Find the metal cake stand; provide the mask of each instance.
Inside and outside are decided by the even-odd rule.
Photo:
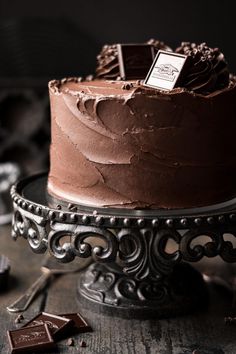
[[[13,186],[11,192],[14,206],[13,229],[12,233],[14,240],[19,236],[26,238],[33,251],[37,253],[50,252],[53,257],[62,262],[72,262],[76,257],[85,258],[92,257],[93,263],[79,276],[78,293],[80,303],[85,307],[112,315],[133,318],[170,317],[187,313],[200,308],[207,304],[207,291],[201,275],[188,263],[200,261],[204,257],[214,257],[220,255],[225,262],[236,262],[236,250],[231,242],[224,239],[226,232],[236,236],[236,198],[221,204],[198,208],[167,210],[131,210],[115,208],[97,208],[92,206],[76,205],[54,199],[47,194],[47,174],[41,174],[26,179]],[[199,244],[199,236],[207,236],[207,241]],[[167,245],[171,239],[174,246],[170,249]]]

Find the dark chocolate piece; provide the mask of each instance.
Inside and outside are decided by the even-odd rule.
[[[122,89],[126,90],[130,90],[133,86],[133,84],[131,83],[127,83],[123,85],[122,88]]]
[[[87,346],[86,342],[82,340],[81,342],[80,340],[80,347],[86,347]]]
[[[97,57],[96,77],[100,79],[113,80],[121,80],[121,76],[118,57],[118,49],[117,44],[112,44],[108,45],[104,45],[101,51]],[[160,50],[172,51],[172,49],[162,42],[158,40],[154,39],[150,39],[147,43],[141,43],[140,45],[150,45],[153,49],[154,55]],[[138,43],[134,44],[130,44],[138,46],[140,44]],[[149,67],[152,64],[150,63]],[[143,79],[146,76],[144,75]]]
[[[70,338],[68,339],[66,344],[69,346],[74,346],[75,343],[73,338]]]
[[[163,90],[169,90],[173,89],[176,85],[179,77],[182,71],[186,61],[187,57],[186,55],[179,54],[160,50],[157,54],[146,77],[144,81],[144,85],[150,87]]]
[[[72,320],[68,318],[62,317],[48,313],[43,312],[38,315],[32,319],[23,326],[25,329],[25,327],[34,326],[42,324],[47,324],[53,337],[58,337],[59,333],[61,335],[63,331],[64,331],[71,326],[73,326],[73,322]]]
[[[19,353],[24,353],[27,351],[39,351],[44,350],[48,350],[55,347],[55,344],[49,330],[48,326],[45,324],[40,324],[40,325],[28,327],[23,327],[17,330],[7,331],[8,338],[10,345],[12,354]]]
[[[9,274],[10,268],[10,264],[9,260],[6,256],[2,255],[0,255],[0,291],[3,290],[5,290],[7,287]]]
[[[16,323],[20,323],[24,320],[24,316],[21,314],[20,314],[16,317],[15,322]]]
[[[120,75],[123,80],[144,79],[146,76],[154,59],[154,50],[153,46],[146,44],[117,44],[118,54],[118,58],[120,71]]]
[[[73,321],[72,328],[73,333],[81,333],[93,331],[91,327],[79,313],[69,313],[67,314],[60,314],[61,317],[64,317]]]

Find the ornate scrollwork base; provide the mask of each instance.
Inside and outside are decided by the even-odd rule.
[[[14,206],[14,213],[12,234],[15,239],[20,236],[26,238],[33,251],[40,254],[47,250],[60,262],[70,262],[76,258],[85,258],[92,257],[95,263],[80,277],[80,298],[85,304],[88,300],[94,307],[103,308],[105,312],[131,317],[171,316],[189,311],[201,303],[205,293],[202,278],[188,265],[182,262],[194,262],[199,261],[204,257],[210,257],[221,256],[225,262],[236,262],[236,250],[231,242],[224,236],[229,233],[233,239],[236,235],[236,199],[220,204],[202,208],[175,210],[133,210],[102,208],[96,208],[91,206],[75,205],[54,199],[47,194],[47,175],[39,175],[23,180],[13,187],[11,192]],[[200,236],[205,236],[204,241],[199,243]],[[172,248],[167,246],[171,240]]]
[[[85,271],[81,275],[79,279],[78,290],[79,302],[91,310],[100,311],[109,315],[119,316],[125,318],[139,318],[146,319],[155,317],[160,318],[172,317],[185,314],[206,306],[208,301],[207,290],[201,274],[188,264],[180,264],[176,266],[170,276],[157,282],[143,281],[137,281],[132,277],[128,277],[123,273],[121,268],[113,265],[98,264],[94,263]]]

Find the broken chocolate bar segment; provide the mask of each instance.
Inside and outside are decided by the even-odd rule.
[[[73,321],[72,327],[71,330],[74,333],[81,333],[93,331],[91,327],[79,313],[69,313],[67,314],[60,314],[61,317],[64,317]]]
[[[154,53],[154,49],[152,45],[146,44],[118,44],[117,46],[118,52],[118,56],[120,75],[123,80],[128,80],[143,79],[145,78],[154,59],[155,54]]]
[[[42,324],[47,324],[53,337],[56,337],[68,328],[72,326],[73,326],[73,322],[71,319],[59,316],[44,312],[43,312],[38,315],[25,324],[22,328],[39,325]]]
[[[185,64],[187,59],[187,55],[185,55],[164,51],[160,50],[157,54],[151,67],[144,81],[144,85],[150,87],[158,89],[167,91],[173,89],[176,85]]]
[[[7,332],[8,338],[10,345],[12,354],[20,353],[24,353],[28,351],[40,351],[44,350],[49,350],[55,347],[55,344],[49,330],[48,326],[45,324],[40,324],[40,325],[28,327],[22,327],[22,328],[10,331]]]

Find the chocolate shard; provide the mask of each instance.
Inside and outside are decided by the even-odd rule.
[[[120,75],[123,80],[127,80],[144,79],[146,76],[154,59],[155,54],[154,53],[154,49],[152,45],[146,44],[117,44],[118,54],[118,59],[119,63]]]
[[[70,331],[70,332],[77,333],[91,332],[92,330],[92,328],[91,327],[81,315],[80,313],[68,313],[66,314],[60,314],[61,317],[64,317],[73,321],[72,327]]]
[[[67,346],[74,346],[75,344],[75,343],[73,338],[68,338],[67,343],[66,342]]]
[[[120,71],[118,57],[118,49],[117,44],[111,44],[103,46],[101,51],[97,57],[96,77],[100,79],[111,80],[121,80],[121,76]],[[139,43],[142,45],[151,45],[155,54],[160,50],[172,51],[172,49],[163,42],[156,39],[151,39],[144,43]],[[137,42],[136,45],[140,45]]]
[[[164,51],[160,50],[157,54],[148,73],[148,74],[144,81],[144,86],[152,87],[161,90],[171,90],[175,87],[180,75],[187,60],[187,56],[182,54],[174,53],[168,51]]]
[[[71,319],[56,315],[44,312],[42,312],[25,324],[23,327],[24,328],[31,326],[35,326],[45,324],[47,324],[54,339],[55,338],[59,338],[59,336],[62,336],[65,331],[69,328],[73,326],[73,322]]]
[[[24,320],[24,316],[21,314],[19,314],[16,318],[14,322],[16,323],[20,323]]]
[[[87,343],[85,341],[81,340],[80,343],[80,347],[86,347],[87,345]]]
[[[35,326],[25,327],[15,330],[7,331],[8,338],[10,345],[12,354],[20,353],[24,353],[29,351],[33,352],[34,351],[42,351],[46,354],[46,350],[51,350],[49,349],[55,348],[55,344],[48,327],[46,323]]]

